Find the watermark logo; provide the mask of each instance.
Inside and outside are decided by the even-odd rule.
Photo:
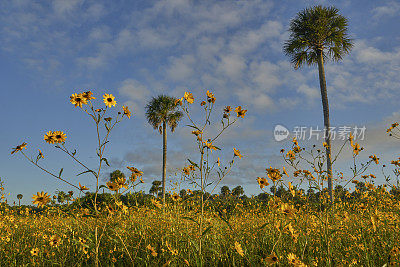
[[[282,141],[289,137],[289,130],[285,127],[281,125],[276,125],[274,129],[274,137],[277,142]]]
[[[366,128],[365,126],[360,127],[358,126],[346,126],[330,127],[328,131],[324,128],[315,127],[295,126],[291,132],[285,127],[279,124],[274,127],[274,137],[277,142],[282,141],[286,139],[290,136],[297,139],[298,141],[303,140],[325,140],[327,134],[329,135],[331,140],[345,140],[349,138],[350,134],[353,136],[353,140],[364,140],[365,136]]]

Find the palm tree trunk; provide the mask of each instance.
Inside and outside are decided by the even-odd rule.
[[[162,193],[163,205],[165,205],[165,193],[166,175],[166,166],[167,148],[167,136],[166,127],[166,123],[164,120],[163,125],[163,164],[162,183]]]
[[[327,89],[325,77],[324,65],[322,51],[321,49],[318,54],[318,61],[319,77],[321,93],[322,102],[324,119],[325,135],[325,141],[327,145],[326,150],[327,164],[328,186],[329,195],[331,204],[333,202],[332,183],[332,174],[331,151],[331,141],[329,132],[330,128],[329,111],[329,106],[328,102]]]

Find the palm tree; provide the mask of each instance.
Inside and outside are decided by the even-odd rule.
[[[221,192],[221,195],[225,197],[229,195],[231,192],[228,186],[224,186],[220,188]]]
[[[19,207],[20,205],[20,201],[23,197],[23,195],[22,194],[18,194],[17,197],[17,198],[19,201]]]
[[[239,186],[236,187],[232,189],[232,195],[236,197],[239,197],[244,194],[244,191],[243,187],[239,185]]]
[[[152,182],[152,185],[149,191],[149,194],[151,194],[155,195],[156,198],[158,196],[158,192],[161,191],[160,184],[161,186],[162,182],[157,180],[156,180]]]
[[[116,178],[126,178],[125,174],[119,170],[116,170],[110,173],[109,181],[114,182],[116,180],[118,179]]]
[[[319,5],[311,8],[307,8],[299,12],[296,16],[290,23],[290,36],[289,40],[285,42],[283,49],[285,54],[290,57],[295,69],[297,69],[304,64],[311,65],[318,65],[320,86],[322,101],[324,120],[327,164],[328,188],[331,202],[333,201],[332,188],[331,142],[329,132],[330,127],[329,110],[327,91],[324,66],[324,61],[329,60],[338,61],[342,59],[344,55],[349,53],[353,45],[352,39],[348,37],[347,30],[348,23],[346,18],[338,13],[340,11],[334,7],[324,7]]]
[[[178,106],[174,98],[163,94],[153,98],[146,107],[146,117],[149,123],[163,135],[163,159],[162,182],[162,193],[163,205],[165,202],[165,195],[166,173],[167,144],[167,124],[173,133],[174,131],[183,116],[183,112],[177,110]]]

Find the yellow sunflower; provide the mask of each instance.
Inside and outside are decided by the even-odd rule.
[[[179,201],[180,200],[180,196],[176,193],[174,193],[171,197],[173,201]]]
[[[79,187],[81,191],[88,190],[90,189],[86,187],[87,186],[81,185],[79,182]]]
[[[114,182],[110,181],[109,180],[106,184],[109,190],[110,189],[112,191],[118,191],[120,188],[118,184]]]
[[[127,189],[128,187],[127,182],[126,184],[126,179],[122,177],[118,177],[120,178],[117,178],[115,182],[118,186],[119,188],[123,188]]]
[[[370,158],[377,164],[379,164],[379,158],[377,158],[377,157],[375,154],[368,157]]]
[[[133,182],[135,182],[137,178],[137,177],[141,177],[143,175],[143,171],[139,171],[137,168],[133,167],[131,167],[127,166],[128,169],[132,172],[130,178]]]
[[[39,208],[40,207],[44,207],[49,201],[50,203],[50,195],[46,194],[48,193],[41,192],[37,192],[37,194],[32,196],[33,200],[33,204],[37,204]]]
[[[356,143],[352,146],[353,148],[353,153],[356,155],[360,154],[359,153],[362,149],[358,143]]]
[[[290,160],[294,160],[296,157],[295,153],[291,150],[289,150],[286,155],[286,159],[287,158]]]
[[[208,102],[210,102],[214,104],[216,99],[214,95],[212,95],[214,94],[208,91],[206,93],[208,100]]]
[[[235,241],[234,245],[235,249],[239,255],[243,257],[244,256],[244,252],[242,248],[240,243],[236,241]]]
[[[115,97],[111,94],[104,94],[103,96],[103,100],[106,106],[109,106],[107,107],[111,108],[111,106],[115,106],[117,104],[115,100]]]
[[[284,215],[290,218],[293,217],[294,214],[296,210],[290,205],[286,203],[285,203],[281,205],[281,210]]]
[[[239,150],[238,150],[234,148],[233,147],[234,152],[234,156],[236,156],[240,158],[241,160],[242,156]]]
[[[52,131],[49,131],[44,135],[44,139],[47,143],[51,144],[55,143],[55,139]]]
[[[260,187],[260,189],[262,189],[267,186],[269,185],[269,184],[266,178],[262,177],[257,177],[257,181]]]
[[[27,143],[23,142],[25,143],[21,143],[23,144],[16,146],[18,147],[13,148],[13,152],[12,150],[11,154],[15,154],[13,153],[20,151],[25,148],[26,150]]]
[[[237,112],[237,117],[241,117],[244,118],[245,114],[247,111],[248,110],[242,110],[242,108],[243,107],[239,106],[235,109],[236,114]]]
[[[162,208],[162,204],[158,201],[153,199],[151,199],[152,204],[156,206],[158,208]]]
[[[78,106],[82,108],[83,103],[84,104],[87,104],[87,99],[81,94],[72,94],[72,96],[70,98],[70,102],[74,105],[76,106],[74,107],[78,107]]]
[[[146,248],[150,251],[153,257],[156,257],[158,254],[153,247],[149,244]]]
[[[82,97],[87,101],[90,101],[92,99],[97,99],[91,95],[94,94],[90,91],[85,91],[87,92],[82,93]]]
[[[212,150],[216,150],[218,149],[214,146],[213,146],[211,141],[209,140],[204,142],[205,147],[209,148],[209,150],[210,148],[212,153]],[[208,142],[209,141],[211,142]]]
[[[56,247],[60,244],[61,240],[61,238],[56,235],[54,235],[50,237],[50,246],[55,247]]]
[[[187,167],[185,167],[182,169],[185,175],[190,175],[190,169]]]
[[[62,143],[66,141],[66,137],[67,138],[65,133],[61,131],[57,131],[53,132],[53,137],[55,141],[53,142],[58,143]]]
[[[276,181],[280,179],[281,179],[282,175],[279,170],[280,169],[273,168],[271,167],[266,169],[267,174],[270,179],[275,182]]]
[[[128,107],[126,106],[121,107],[123,108],[123,113],[124,111],[123,115],[126,115],[129,119],[131,117],[131,113]]]
[[[230,113],[232,109],[231,106],[227,106],[224,108],[224,112],[226,113]]]
[[[268,265],[272,265],[278,262],[279,260],[278,256],[274,253],[273,253],[270,255],[264,259],[263,258],[263,262],[264,262]]]
[[[38,256],[39,252],[39,249],[37,248],[33,248],[30,252],[32,256]]]
[[[177,105],[182,105],[183,97],[179,99],[175,99],[174,103],[175,107]]]
[[[192,94],[193,93],[187,92],[185,92],[184,95],[185,100],[189,103],[192,104],[194,103],[194,98]]]

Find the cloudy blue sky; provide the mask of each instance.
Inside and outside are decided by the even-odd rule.
[[[291,130],[298,126],[323,128],[322,111],[316,67],[306,67],[295,71],[282,51],[282,43],[288,39],[288,24],[298,11],[316,4],[335,5],[349,21],[349,33],[354,40],[354,49],[341,63],[327,62],[326,72],[332,126],[366,126],[365,140],[359,142],[367,149],[361,154],[364,161],[371,153],[375,153],[386,163],[398,155],[399,143],[387,137],[385,131],[388,125],[399,118],[400,60],[399,1],[191,1],[187,0],[127,1],[58,0],[50,1],[13,0],[0,2],[0,76],[2,100],[0,123],[0,176],[5,183],[9,201],[15,200],[18,193],[24,194],[24,202],[28,203],[32,194],[38,191],[53,193],[56,189],[65,190],[71,189],[33,166],[19,154],[10,156],[11,148],[23,142],[28,142],[28,154],[35,155],[38,148],[45,153],[44,167],[57,171],[64,166],[64,176],[74,183],[82,182],[93,189],[94,181],[90,176],[74,177],[82,170],[59,151],[43,142],[43,134],[49,130],[63,130],[67,135],[67,146],[77,148],[79,158],[95,167],[95,130],[89,117],[69,103],[69,97],[72,93],[92,90],[98,99],[105,93],[113,93],[119,106],[128,105],[134,113],[132,120],[122,122],[112,134],[107,154],[112,166],[104,170],[104,178],[113,170],[133,165],[144,171],[145,184],[140,189],[147,191],[152,180],[159,178],[161,173],[161,136],[149,126],[144,117],[144,107],[151,97],[163,93],[178,97],[191,90],[196,100],[201,99],[207,90],[211,90],[217,98],[214,123],[218,123],[224,105],[240,105],[248,109],[247,116],[223,136],[218,144],[224,149],[218,154],[226,163],[231,157],[233,147],[238,148],[246,156],[238,162],[224,182],[230,186],[243,185],[248,194],[258,194],[255,178],[264,175],[265,167],[282,165],[278,150],[291,144],[287,141],[275,142],[272,129],[279,123]],[[185,119],[174,134],[169,136],[168,170],[171,174],[185,164],[185,159],[194,155],[196,149]],[[346,149],[336,169],[348,171],[350,151]],[[321,140],[309,140],[304,145],[312,143],[321,144]],[[379,176],[379,169],[375,168],[372,172]],[[193,113],[200,115],[195,107]]]

